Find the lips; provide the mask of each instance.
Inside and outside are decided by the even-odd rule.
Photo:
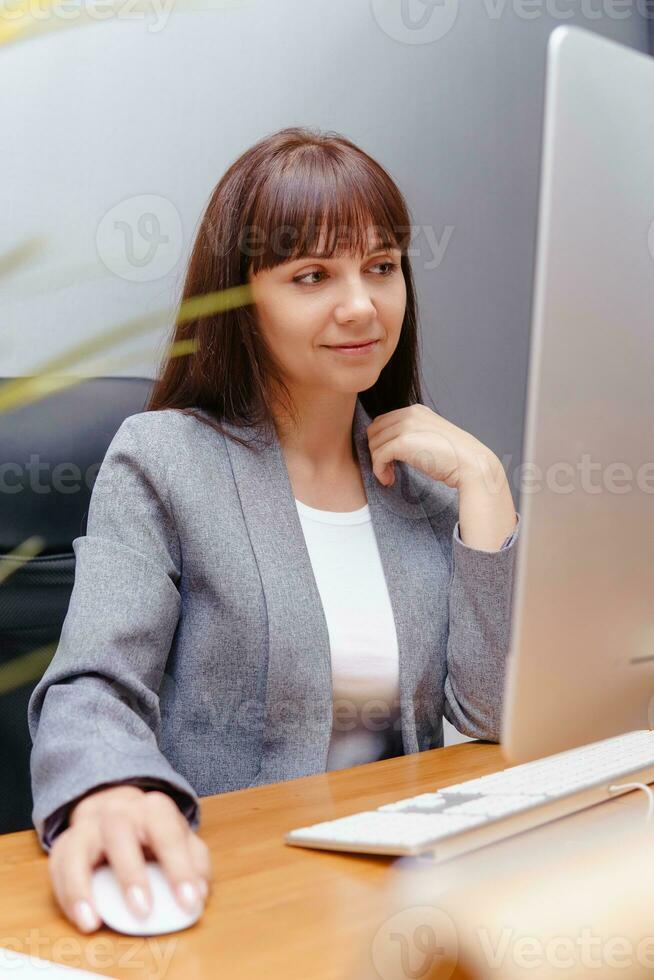
[[[377,338],[372,339],[367,341],[361,342],[353,342],[348,344],[334,345],[329,345],[336,349],[350,349],[368,346],[376,342]]]

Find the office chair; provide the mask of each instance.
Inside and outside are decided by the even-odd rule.
[[[71,542],[84,533],[92,485],[111,440],[125,417],[143,411],[154,382],[143,378],[102,377],[85,380],[38,401],[0,413],[0,834],[32,828],[32,803],[30,775],[31,740],[27,723],[27,706],[32,692],[56,648],[73,587],[75,558]],[[43,547],[30,561],[21,562],[7,556],[34,534],[43,539]],[[10,668],[9,662],[32,652],[33,656]],[[0,379],[0,390],[14,379]],[[11,675],[20,667],[21,677]]]

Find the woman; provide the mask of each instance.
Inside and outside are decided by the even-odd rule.
[[[441,746],[443,715],[470,736],[498,741],[518,520],[501,461],[483,444],[420,403],[416,302],[408,254],[410,220],[402,196],[386,172],[362,150],[337,135],[290,128],[261,140],[230,167],[213,192],[192,250],[183,299],[244,285],[249,303],[180,320],[172,339],[196,344],[193,355],[168,359],[145,412],[126,418],[109,447],[92,493],[86,535],[75,540],[76,580],[57,652],[29,702],[35,823],[62,910],[85,932],[100,925],[90,895],[90,870],[105,859],[112,865],[136,914],[146,912],[149,900],[143,858],[158,859],[184,905],[207,893],[212,872],[207,849],[198,836],[198,797]]]

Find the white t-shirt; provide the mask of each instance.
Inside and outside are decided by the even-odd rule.
[[[326,769],[338,769],[376,760],[387,755],[401,754],[401,738],[399,692],[399,660],[394,618],[368,505],[352,512],[333,512],[316,509],[295,500],[318,589],[325,613],[330,642],[333,690],[333,727]]]

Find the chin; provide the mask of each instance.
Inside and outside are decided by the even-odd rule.
[[[341,383],[335,382],[334,386],[340,393],[347,394],[357,394],[370,388],[376,383],[379,377],[379,372],[372,373],[356,372],[358,373],[350,372],[351,376],[349,379],[341,379]]]

